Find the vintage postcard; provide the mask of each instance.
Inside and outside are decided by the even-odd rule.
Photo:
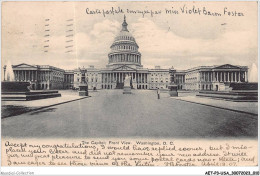
[[[259,175],[258,164],[258,6],[257,1],[223,2],[162,2],[158,1],[146,2],[125,2],[121,1],[105,2],[54,2],[2,2],[1,50],[1,164],[4,168],[2,174],[9,174],[11,167],[40,167],[44,166],[57,167],[79,166],[83,167],[102,166],[147,166],[153,168],[157,166],[183,167],[183,173],[190,166],[212,166],[237,167],[251,166],[256,169],[224,171],[222,174]],[[217,169],[214,174],[209,171],[200,174],[213,175],[221,174]]]

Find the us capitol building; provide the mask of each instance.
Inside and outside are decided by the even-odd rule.
[[[108,54],[108,63],[106,68],[98,69],[93,66],[89,66],[88,68],[80,68],[73,70],[65,70],[47,65],[32,65],[26,64],[12,65],[16,81],[27,81],[31,83],[31,89],[35,90],[42,89],[77,89],[80,82],[81,74],[81,69],[86,69],[86,80],[89,89],[119,89],[123,88],[125,75],[131,75],[131,87],[134,89],[155,89],[160,88],[166,90],[170,82],[170,71],[172,70],[176,71],[174,81],[177,85],[178,89],[195,90],[225,90],[228,85],[233,82],[248,82],[248,67],[244,66],[230,65],[231,64],[208,66],[202,66],[185,70],[174,70],[173,68],[163,69],[156,65],[154,69],[143,68],[142,62],[142,54],[138,51],[139,47],[131,33],[128,30],[125,16],[121,30],[110,47],[111,51]]]

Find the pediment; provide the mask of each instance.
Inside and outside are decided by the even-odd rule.
[[[13,68],[37,68],[37,66],[33,65],[31,65],[23,63],[24,64],[14,65]]]
[[[112,70],[114,71],[135,71],[137,70],[126,65],[123,65],[118,67],[114,69]]]
[[[228,64],[224,64],[226,65],[221,65],[214,68],[215,69],[240,69],[240,67]]]

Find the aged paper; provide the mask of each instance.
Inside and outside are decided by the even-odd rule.
[[[167,166],[171,167],[210,166],[231,167],[258,166],[258,42],[258,28],[258,2],[126,2],[117,1],[113,2],[2,2],[2,38],[1,69],[2,87],[1,144],[1,165],[5,167],[27,166],[31,167],[46,166],[58,167],[81,166]]]
[[[137,140],[99,139],[90,139],[86,140],[72,140],[68,141],[60,140],[28,140],[28,142],[24,142],[24,140],[4,140],[2,143],[2,155],[3,153],[2,164],[5,166],[258,166],[258,158],[255,152],[257,149],[257,142],[253,140],[244,140],[240,141],[236,140],[224,141],[218,140],[209,142],[204,140],[189,140],[188,144],[186,140]]]

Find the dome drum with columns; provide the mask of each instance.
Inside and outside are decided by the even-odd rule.
[[[135,39],[128,30],[127,27],[126,18],[124,15],[124,21],[122,24],[122,29],[118,35],[116,36],[114,41],[110,48],[111,48],[111,52],[108,55],[109,60],[108,65],[108,67],[112,66],[125,65],[134,65],[142,67],[141,64],[141,54],[142,53],[138,52],[139,47],[136,42]]]

